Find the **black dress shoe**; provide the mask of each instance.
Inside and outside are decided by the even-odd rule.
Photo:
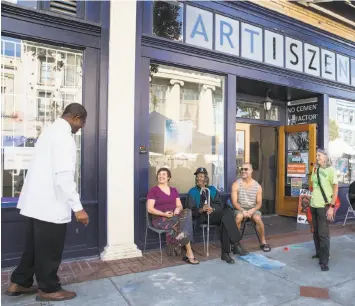
[[[222,253],[221,260],[225,261],[229,264],[233,264],[236,262],[230,257],[229,253]]]
[[[320,264],[321,268],[321,271],[325,271],[323,272],[329,271],[329,268],[327,264]]]
[[[232,249],[233,253],[240,256],[244,256],[249,254],[249,252],[243,249],[243,247],[239,244],[241,243],[237,243],[233,245]]]

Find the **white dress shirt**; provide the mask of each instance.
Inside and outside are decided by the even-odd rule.
[[[71,132],[71,128],[69,124],[66,120],[59,118],[53,124],[46,128],[39,137],[35,146],[35,151],[33,159],[27,173],[17,206],[20,210],[20,214],[25,216],[44,221],[59,224],[71,222],[71,211],[77,212],[83,209],[74,179],[76,166],[76,144]]]

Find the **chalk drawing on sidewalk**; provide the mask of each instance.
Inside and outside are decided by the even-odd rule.
[[[121,292],[126,294],[134,291],[138,289],[139,287],[143,282],[144,281],[136,282],[129,281],[127,284],[121,287],[120,286],[120,290]]]
[[[285,265],[284,263],[271,259],[263,255],[259,254],[254,254],[252,253],[245,256],[240,256],[239,258],[253,265],[267,270],[271,270],[280,269],[284,267]]]
[[[190,292],[194,292],[196,289],[196,287],[193,282],[189,281],[187,281],[184,279],[176,276],[176,274],[172,272],[163,272],[165,273],[161,273],[153,274],[147,278],[153,282],[153,286],[162,290],[169,289],[167,290],[172,290],[178,293]]]

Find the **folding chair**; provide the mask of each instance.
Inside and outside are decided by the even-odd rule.
[[[346,197],[348,204],[348,208],[346,216],[344,221],[343,225],[344,227],[348,218],[349,213],[352,213],[354,216],[355,218],[355,211],[352,206],[349,198],[349,192],[348,194],[347,192]]]
[[[241,226],[241,239],[243,239],[244,233],[247,226],[251,226],[254,230],[260,244],[261,244],[261,242],[259,234],[256,228],[256,226],[254,222],[250,219],[245,219],[247,220],[244,220]]]
[[[147,208],[146,211],[146,230],[145,235],[144,250],[144,254],[146,250],[146,245],[147,239],[148,229],[158,234],[159,234],[160,249],[161,259],[161,263],[162,261],[162,248],[161,235],[163,234],[170,233],[173,231],[171,230],[164,230],[153,227],[151,220],[151,215],[149,214]]]
[[[200,228],[202,228],[203,232],[203,239],[204,247],[204,251],[205,255],[207,253],[206,246],[206,239],[205,230],[207,230],[208,225],[206,224],[202,224],[201,223]],[[217,225],[209,225],[210,229],[213,228],[214,228],[214,244],[216,244],[216,234],[218,227]]]
[[[245,230],[248,224],[249,225],[254,229],[254,230],[258,238],[260,244],[261,242],[260,237],[257,231],[255,223],[250,219],[246,219],[248,220],[244,220],[241,226],[241,239],[243,238]],[[228,198],[227,203],[228,206],[234,211],[235,209],[232,204],[230,198]]]

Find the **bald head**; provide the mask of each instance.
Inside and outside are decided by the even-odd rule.
[[[86,120],[87,114],[87,112],[84,106],[78,103],[72,103],[68,105],[67,105],[63,113],[63,117],[66,116],[78,117],[82,118]]]
[[[62,119],[66,120],[70,125],[72,130],[73,135],[74,134],[80,130],[82,128],[83,128],[86,122],[87,114],[87,112],[84,106],[78,103],[70,103],[65,109],[62,116]]]

